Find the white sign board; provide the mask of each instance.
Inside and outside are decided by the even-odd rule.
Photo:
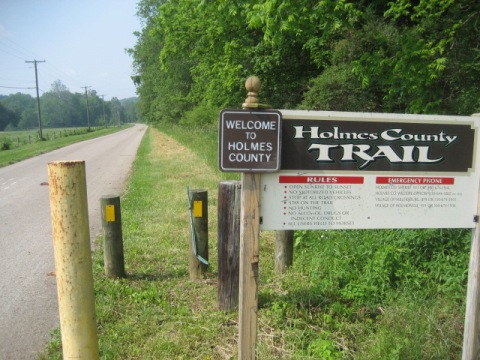
[[[331,112],[283,111],[281,172],[262,174],[261,213],[261,230],[420,228],[473,228],[476,223],[479,181],[478,130],[479,118],[473,117],[350,113]]]

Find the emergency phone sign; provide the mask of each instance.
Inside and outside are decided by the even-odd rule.
[[[228,172],[275,172],[280,169],[281,113],[278,111],[224,110],[220,113],[219,130],[219,165],[221,171]]]

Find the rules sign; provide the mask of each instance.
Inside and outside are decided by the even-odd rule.
[[[281,113],[277,111],[227,110],[223,110],[220,114],[219,129],[219,165],[221,171],[228,172],[274,172],[280,170]]]
[[[479,184],[480,180],[480,156],[478,144],[479,117],[427,115],[387,114],[282,110],[282,159],[280,172],[261,174],[261,230],[371,229],[392,228],[472,228],[477,225]]]

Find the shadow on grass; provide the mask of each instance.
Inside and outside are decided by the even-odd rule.
[[[188,270],[179,270],[174,272],[156,273],[127,273],[126,280],[139,281],[148,281],[152,282],[159,281],[163,281],[173,279],[177,279],[181,278],[188,277]]]

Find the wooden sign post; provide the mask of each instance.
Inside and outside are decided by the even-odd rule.
[[[242,106],[244,110],[225,110],[221,112],[219,126],[219,166],[222,171],[231,171],[242,172],[241,183],[240,245],[239,284],[239,360],[255,359],[257,330],[259,241],[260,227],[260,173],[279,171],[280,165],[281,113],[277,111],[263,110],[271,106],[259,103],[258,94],[260,87],[260,80],[256,77],[249,77],[245,84],[248,93],[247,98]]]
[[[260,174],[252,173],[242,173],[241,184],[242,189],[241,196],[240,250],[239,293],[239,359],[243,360],[255,358],[257,330],[258,288],[259,239],[260,229]]]
[[[479,326],[480,304],[480,286],[479,282],[480,276],[480,261],[479,257],[480,251],[480,229],[478,225],[472,230],[472,237],[469,267],[466,304],[463,346],[462,360],[471,360],[478,359],[480,355],[480,335]]]
[[[479,320],[480,314],[480,229],[478,220],[478,216],[480,213],[480,198],[477,194],[477,211],[476,224],[474,229],[472,229],[472,236],[468,274],[467,293],[463,343],[462,360],[472,360],[480,358],[480,324]],[[480,117],[480,114],[474,114],[471,116]]]
[[[286,110],[260,110],[270,108],[258,101],[259,79],[251,76],[246,82],[248,96],[243,105],[243,110],[225,110],[221,112],[219,126],[219,166],[222,171],[242,172],[241,189],[239,304],[239,359],[256,359],[258,297],[259,235],[261,230],[291,231],[306,230],[425,228],[473,228],[473,234],[469,275],[463,354],[463,360],[477,359],[480,353],[480,255],[479,201],[480,159],[477,144],[479,128],[478,119],[461,116],[363,113]]]
[[[466,306],[462,360],[480,359],[480,203],[479,199],[480,169],[480,155],[478,147],[479,117],[476,113],[475,118],[462,116],[340,112],[318,111],[282,110],[282,162],[280,171],[261,175],[261,230],[291,231],[296,230],[321,230],[455,228],[472,228],[472,236]]]

